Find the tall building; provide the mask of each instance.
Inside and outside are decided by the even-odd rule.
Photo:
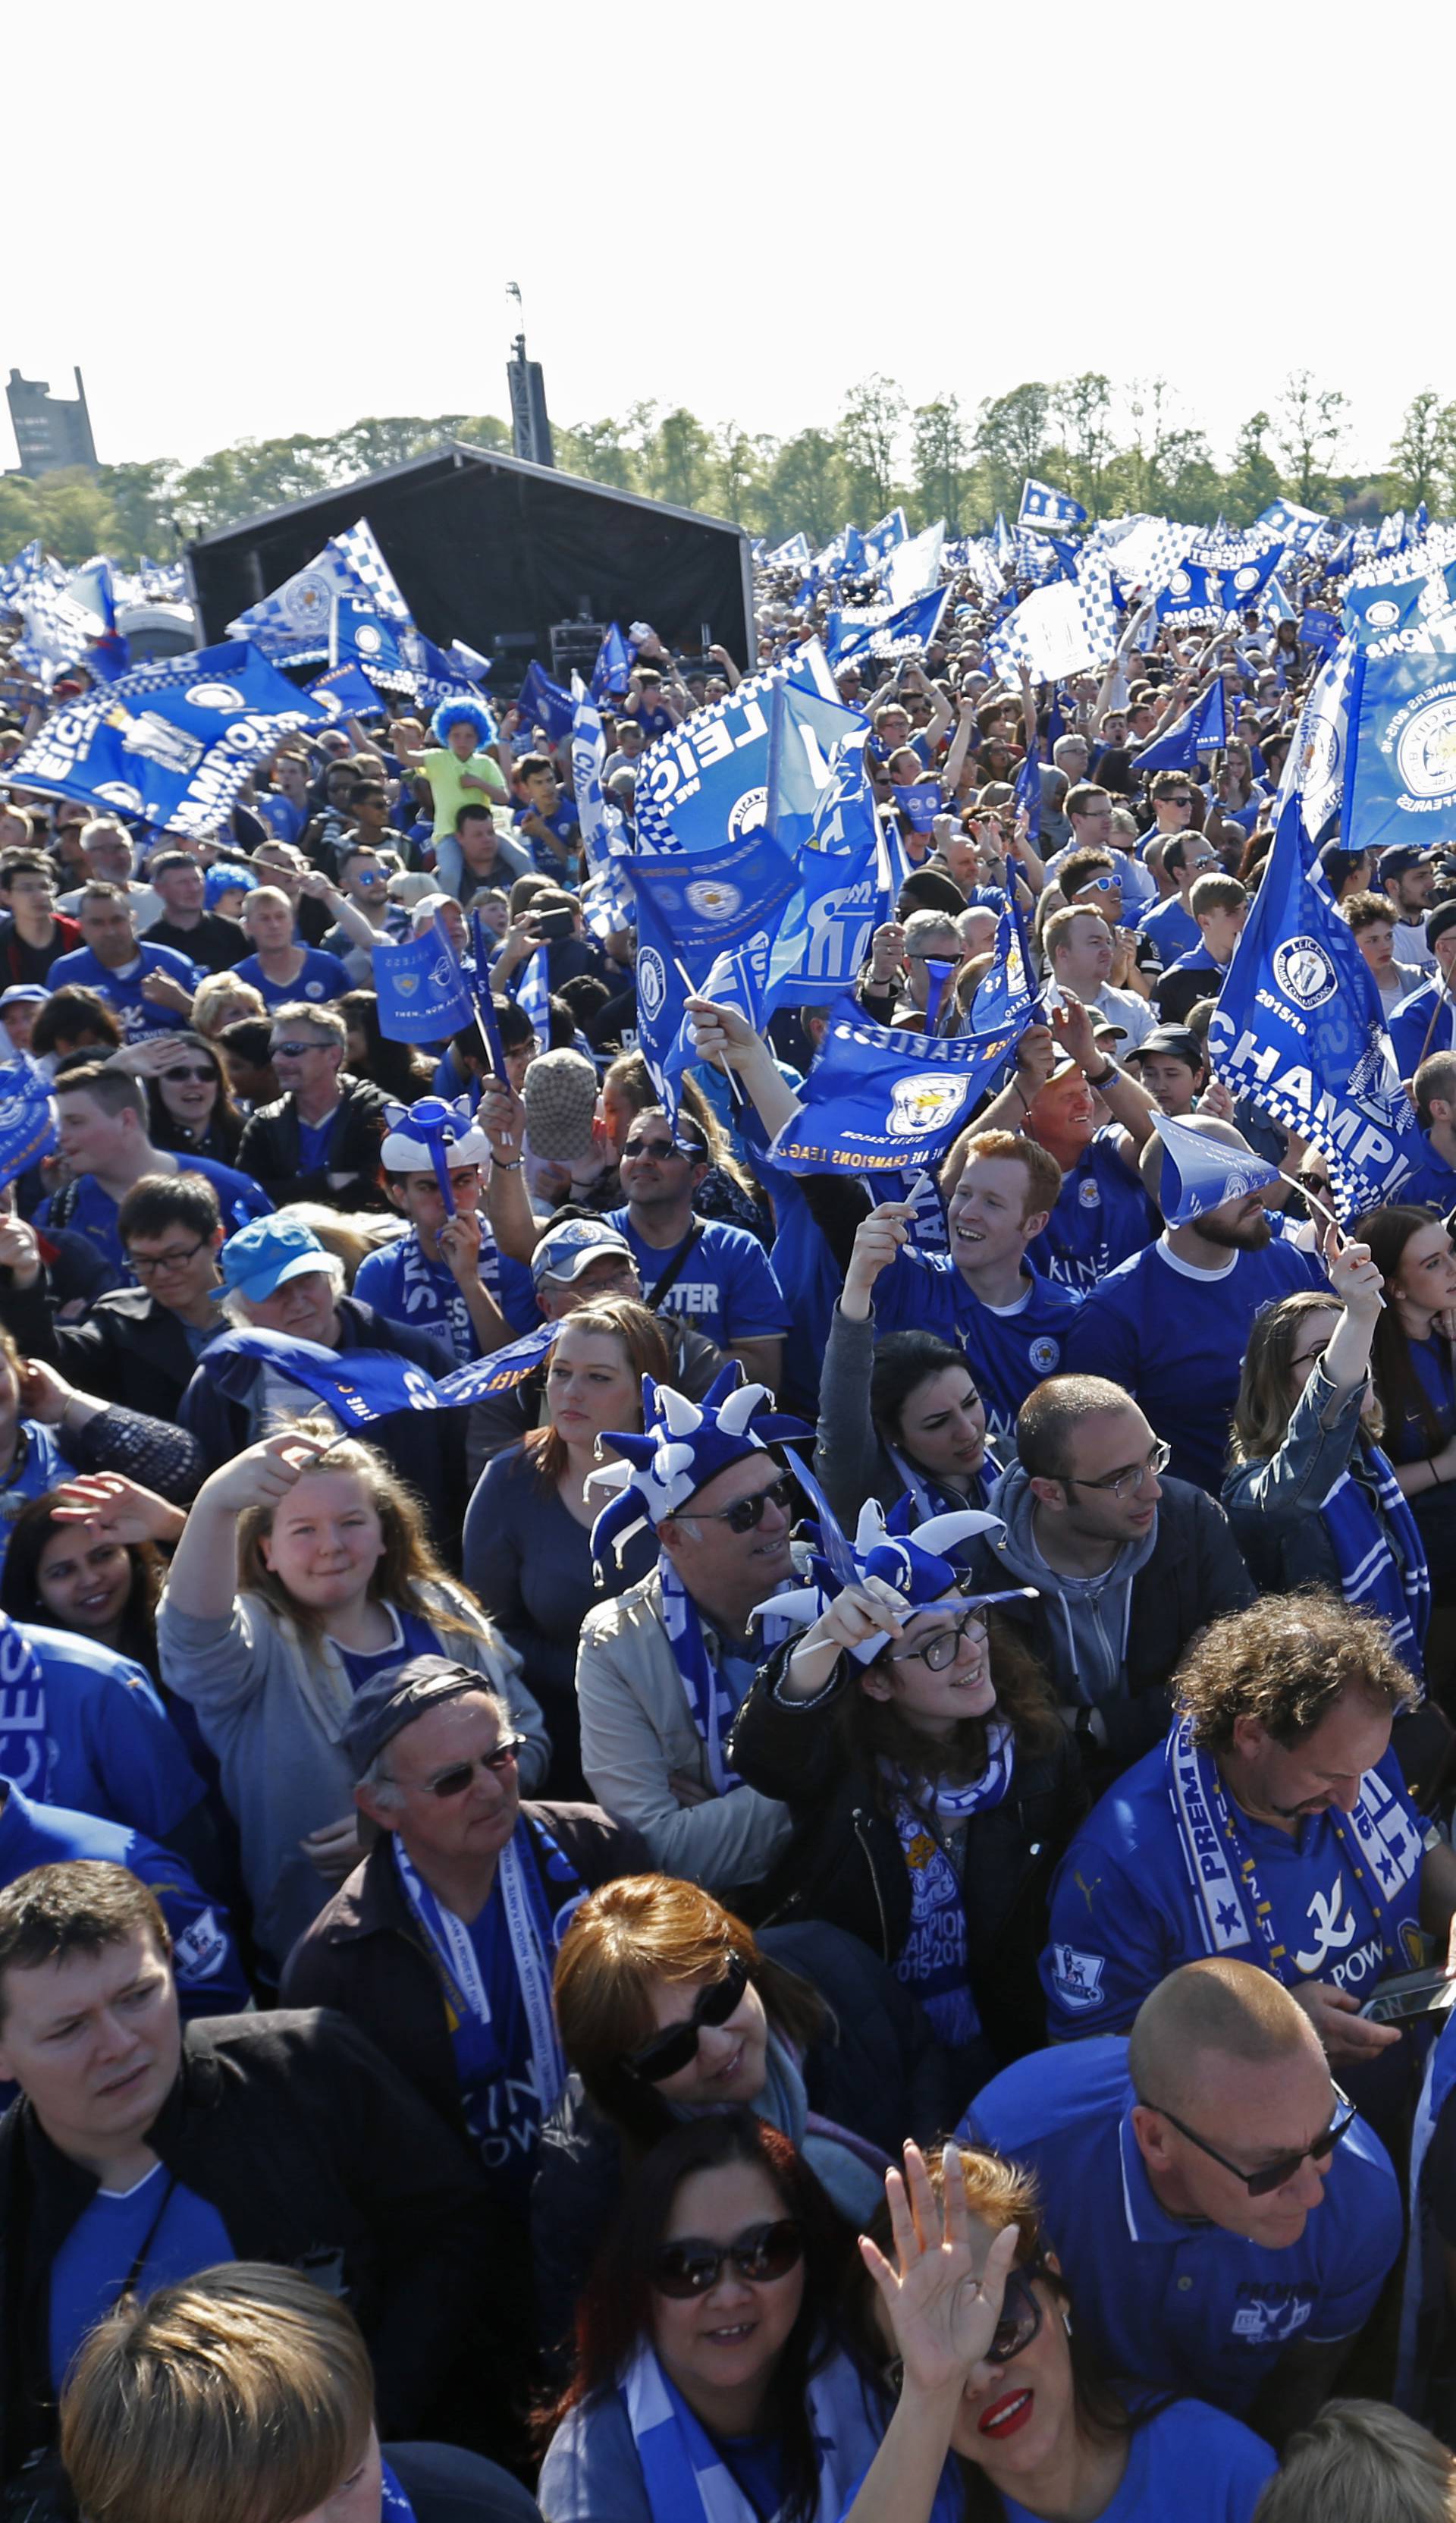
[[[57,470],[78,467],[95,468],[98,463],[80,369],[73,369],[76,392],[74,401],[52,397],[48,383],[24,379],[17,368],[10,370],[7,398],[20,459],[19,472],[32,478]]]

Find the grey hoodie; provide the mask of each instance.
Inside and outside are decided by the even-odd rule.
[[[1044,1596],[1055,1658],[1054,1682],[1059,1701],[1093,1705],[1126,1696],[1125,1662],[1133,1581],[1156,1548],[1159,1519],[1155,1516],[1146,1535],[1124,1546],[1109,1569],[1092,1578],[1074,1578],[1050,1569],[1037,1548],[1032,1522],[1034,1503],[1027,1473],[1015,1462],[1005,1471],[990,1493],[989,1509],[1006,1520],[1005,1536],[984,1536],[1012,1582],[1035,1586]]]

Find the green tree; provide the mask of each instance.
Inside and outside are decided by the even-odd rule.
[[[179,468],[166,458],[101,467],[96,479],[109,500],[117,519],[117,540],[112,548],[115,556],[135,564],[143,553],[160,558],[171,556],[181,547],[172,523],[172,504]]]
[[[664,414],[656,432],[652,467],[655,496],[684,508],[703,508],[709,497],[713,476],[714,444],[707,430],[690,412],[679,407]]]
[[[622,423],[614,417],[602,421],[582,423],[553,430],[556,458],[561,469],[585,479],[618,489],[633,490],[638,488],[638,467],[636,453],[625,441]]]
[[[912,416],[912,457],[917,525],[944,518],[955,534],[960,532],[963,473],[968,450],[963,420],[958,399],[952,394],[916,408]]]
[[[1109,378],[1099,372],[1085,372],[1051,388],[1051,410],[1063,434],[1067,486],[1094,516],[1102,512],[1104,475],[1115,449],[1110,425],[1112,393]]]
[[[1456,421],[1456,406],[1442,405],[1433,388],[1419,391],[1407,406],[1389,460],[1397,500],[1412,506],[1434,496],[1438,480],[1449,471]]]
[[[1230,523],[1250,525],[1283,490],[1279,469],[1265,444],[1272,426],[1270,415],[1260,408],[1242,423],[1236,437],[1232,469],[1226,479],[1222,503]]]
[[[1347,397],[1337,389],[1318,386],[1308,368],[1291,372],[1281,392],[1277,443],[1285,457],[1294,499],[1308,505],[1334,456],[1346,428]]]
[[[753,437],[732,420],[722,425],[716,433],[713,463],[714,479],[710,504],[733,521],[756,530],[762,523],[764,479],[768,462],[774,452],[774,441],[761,437]]]
[[[1038,474],[1045,468],[1051,399],[1047,385],[1036,381],[1020,384],[1007,395],[981,404],[974,431],[974,446],[985,461],[990,507],[1014,515],[1025,477]]]
[[[821,428],[808,428],[782,444],[772,454],[764,470],[762,530],[775,544],[801,530],[816,549],[828,542],[843,521],[850,501],[845,463],[837,439]]]
[[[876,372],[857,384],[846,397],[838,432],[852,506],[868,527],[896,503],[895,478],[898,450],[907,414],[907,405],[899,386]]]

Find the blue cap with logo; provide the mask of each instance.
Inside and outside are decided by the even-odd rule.
[[[537,1245],[531,1262],[533,1281],[538,1288],[545,1277],[570,1285],[594,1261],[607,1253],[634,1261],[631,1246],[617,1229],[600,1219],[587,1218],[566,1221]]]

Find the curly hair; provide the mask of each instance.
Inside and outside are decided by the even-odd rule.
[[[483,744],[493,741],[494,733],[490,714],[481,702],[463,698],[440,703],[430,720],[430,734],[437,745],[447,746],[450,732],[458,725],[471,725],[476,731],[478,743]]]
[[[1259,1597],[1251,1606],[1213,1622],[1194,1643],[1173,1676],[1174,1709],[1192,1721],[1194,1738],[1200,1747],[1215,1752],[1230,1747],[1239,1718],[1256,1717],[1276,1743],[1288,1748],[1309,1737],[1352,1687],[1392,1712],[1415,1705],[1420,1694],[1412,1676],[1393,1651],[1386,1623],[1326,1592],[1311,1588],[1291,1595]]]

